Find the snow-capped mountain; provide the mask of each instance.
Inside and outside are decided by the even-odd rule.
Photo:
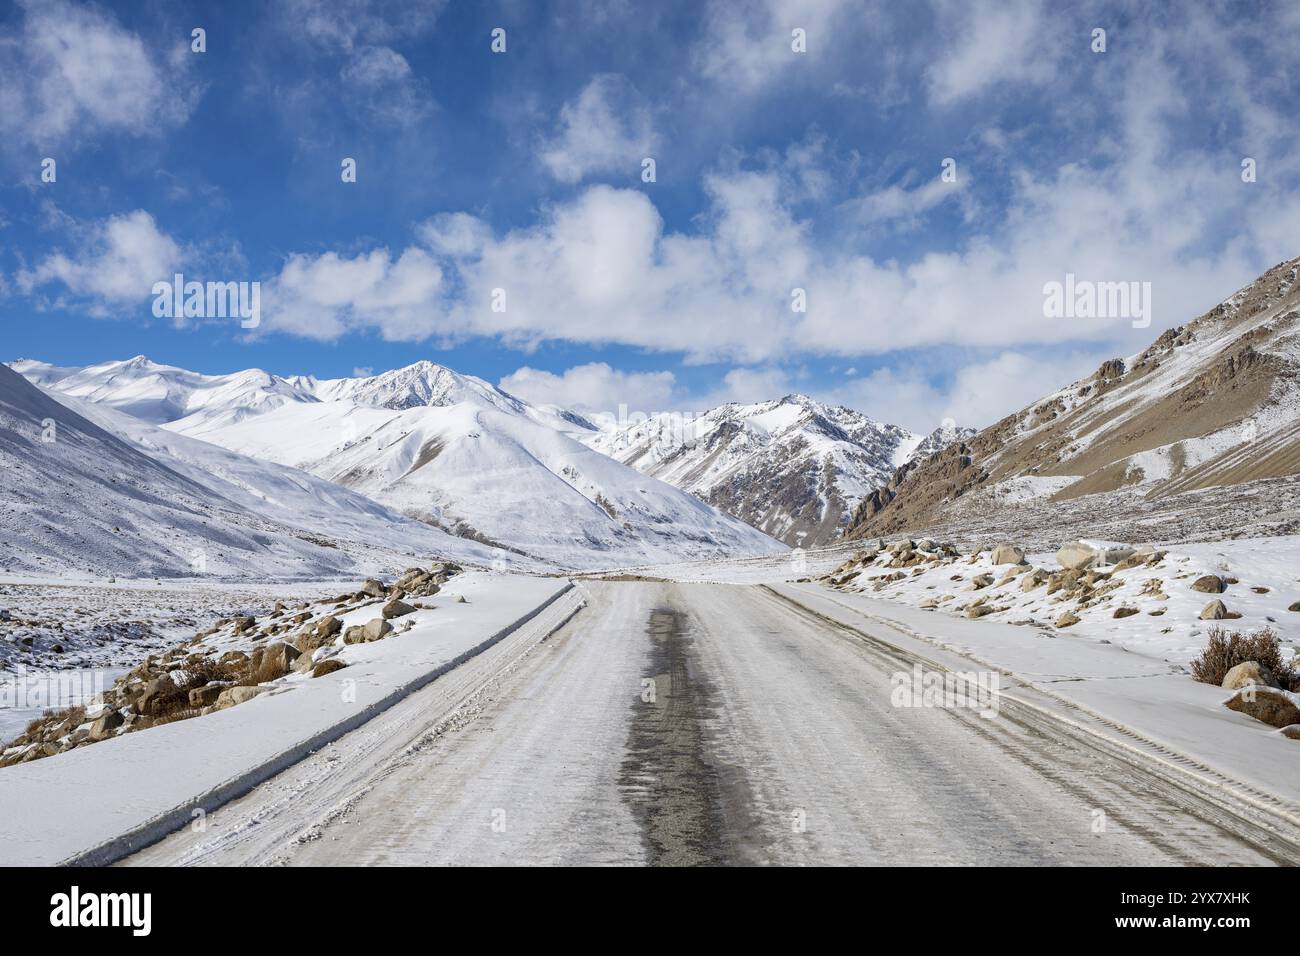
[[[606,567],[688,558],[780,552],[776,542],[692,496],[621,465],[570,436],[591,431],[580,417],[531,405],[478,379],[426,362],[367,378],[336,380],[276,376],[254,370],[223,376],[205,376],[140,360],[79,369],[56,369],[28,361],[14,364],[53,388],[120,409],[139,409],[154,419],[169,415],[165,430],[226,448],[245,456],[302,469],[456,535],[568,567]],[[227,402],[211,400],[219,388]]]
[[[828,405],[798,394],[758,404],[727,404],[695,416],[665,413],[590,437],[586,443],[620,461],[693,494],[792,546],[822,545],[839,537],[858,503],[875,488],[887,482],[897,466],[919,455],[928,454],[970,431],[951,427],[923,437],[894,425],[879,423],[851,409]]]
[[[368,377],[318,380],[310,376],[295,376],[287,380],[323,401],[351,401],[360,405],[398,410],[420,407],[445,407],[469,401],[517,413],[524,411],[527,404],[478,378],[464,375],[425,359],[411,365]]]
[[[115,408],[145,422],[158,425],[193,415],[220,416],[230,422],[287,403],[313,400],[313,394],[280,377],[255,369],[223,375],[206,375],[152,362],[143,355],[126,360],[106,362],[80,368],[59,367],[32,360],[22,359],[9,363],[11,367],[33,383],[69,396]]]
[[[399,568],[437,556],[488,563],[501,552],[459,539],[401,516],[356,493],[286,467],[245,458],[224,449],[167,432],[109,407],[66,397],[61,403],[5,366],[0,366],[0,556],[0,569],[15,573],[144,576],[234,575],[264,577],[321,577]]]
[[[1169,329],[1139,354],[1105,361],[1091,376],[1073,383],[936,454],[863,503],[849,533],[850,538],[961,523],[963,517],[1041,500],[1061,504],[1090,495],[1109,496],[1092,507],[1114,514],[1118,499],[1150,503],[1210,488],[1286,478],[1300,472],[1300,257],[1279,265],[1188,325]],[[1247,494],[1243,489],[1233,498],[1277,511],[1277,493]],[[1134,528],[1150,527],[1150,521],[1137,521]]]

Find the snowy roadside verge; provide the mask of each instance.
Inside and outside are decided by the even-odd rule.
[[[397,638],[353,647],[349,667],[323,678],[291,682],[241,705],[196,719],[180,721],[0,771],[0,865],[107,864],[189,822],[197,809],[209,812],[384,711],[399,700],[496,643],[549,608],[573,587],[566,579],[470,573],[458,577],[414,616],[414,626]]]
[[[776,594],[910,654],[922,656],[950,670],[995,670],[1005,675],[1001,690],[1015,692],[1018,683],[1099,718],[1109,725],[1101,729],[1112,738],[1131,744],[1135,736],[1167,751],[1160,758],[1187,768],[1187,760],[1258,791],[1259,802],[1300,822],[1300,781],[1295,744],[1267,725],[1219,706],[1229,692],[1196,682],[1168,662],[1110,644],[1100,644],[1077,635],[1037,633],[1025,627],[983,619],[970,620],[859,593],[847,593],[811,583],[767,585]]]

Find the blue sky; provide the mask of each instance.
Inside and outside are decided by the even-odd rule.
[[[921,430],[947,417],[980,426],[1191,319],[1278,261],[1300,254],[1296,58],[1300,4],[1054,4],[1023,0],[667,2],[380,2],[376,0],[89,4],[0,2],[0,317],[6,361],[20,356],[73,365],[137,355],[210,373],[252,367],[333,378],[429,358],[540,400],[594,410],[682,410],[803,391]],[[177,271],[196,281],[260,281],[263,322],[250,332],[231,319],[156,319],[151,285]],[[1045,317],[1042,286],[1070,274],[1094,281],[1150,282],[1153,322]],[[357,182],[340,181],[343,158],[357,160]],[[191,51],[192,28],[206,29],[206,52]],[[57,161],[55,183],[40,179],[45,157]],[[807,312],[791,311],[793,289],[805,290]],[[506,52],[491,51],[493,29],[505,29]],[[655,159],[656,182],[642,181],[644,158]],[[946,158],[956,160],[954,183],[939,176]],[[505,289],[505,311],[492,311],[493,289]],[[1242,181],[1243,159],[1255,160],[1255,181]]]

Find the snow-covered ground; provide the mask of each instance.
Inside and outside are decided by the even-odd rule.
[[[403,619],[397,632],[381,641],[344,646],[337,654],[347,667],[319,678],[290,673],[251,701],[199,717],[164,724],[3,770],[4,813],[0,813],[0,865],[52,864],[97,847],[106,847],[129,834],[144,841],[187,822],[194,807],[211,808],[359,725],[547,607],[547,626],[557,626],[578,606],[566,579],[471,572],[453,578],[436,596],[417,599],[421,609]],[[344,617],[345,625],[376,616],[373,608]]]
[[[328,579],[309,582],[231,582],[211,578],[122,580],[108,585],[103,580],[47,579],[1,576],[0,581],[0,674],[22,667],[30,673],[112,668],[134,665],[149,654],[182,641],[217,620],[243,614],[261,616],[278,601],[314,599],[355,587],[355,579]]]
[[[981,620],[1014,623],[1033,628],[1066,631],[1053,625],[1068,611],[1081,619],[1067,628],[1072,637],[1111,644],[1184,667],[1203,650],[1210,627],[1218,625],[1246,633],[1268,628],[1278,633],[1286,656],[1300,650],[1300,613],[1288,609],[1300,600],[1300,536],[1174,545],[1159,563],[1119,570],[1098,584],[1098,590],[1112,588],[1084,603],[1065,596],[1066,588],[1049,595],[1046,581],[1027,591],[1021,588],[1031,569],[1059,570],[1054,552],[1029,553],[1026,568],[1007,580],[1012,565],[994,565],[991,550],[914,568],[890,569],[884,556],[839,587],[843,590],[860,591],[912,606],[934,601],[937,614],[966,616],[972,603],[994,606]],[[1207,574],[1236,579],[1222,594],[1194,591],[1190,584]],[[1239,619],[1201,621],[1200,612],[1214,599],[1222,600],[1230,612],[1242,614]],[[973,583],[983,575],[991,575],[994,583],[976,590]],[[1136,609],[1138,613],[1116,619],[1118,608]]]

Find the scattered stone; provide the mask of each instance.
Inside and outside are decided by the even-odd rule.
[[[966,607],[966,617],[976,619],[994,612],[997,609],[987,604],[976,604]]]
[[[1019,565],[1025,563],[1025,553],[1022,548],[1011,544],[1000,544],[992,551],[992,561],[995,566],[1006,565]]]
[[[1211,620],[1234,619],[1242,617],[1239,613],[1229,611],[1222,600],[1216,599],[1207,604],[1198,617],[1202,620]]]
[[[1071,626],[1080,622],[1081,618],[1072,612],[1067,611],[1055,620],[1055,626],[1058,628],[1063,628]]]
[[[411,605],[399,600],[394,600],[385,605],[382,610],[383,619],[389,619],[416,612],[416,608]]]
[[[392,626],[385,618],[375,618],[368,622],[364,627],[364,639],[368,642],[380,640],[393,630]]]
[[[215,710],[221,710],[247,702],[257,696],[262,689],[257,686],[234,686],[222,690],[213,706]]]
[[[336,658],[329,658],[315,665],[310,676],[314,678],[318,678],[342,669],[346,667],[344,663]]]
[[[204,686],[191,689],[188,693],[189,706],[201,708],[214,705],[222,692],[232,685],[227,682],[212,682]]]
[[[1281,686],[1269,669],[1255,661],[1245,661],[1231,668],[1224,676],[1221,686],[1226,689],[1236,690],[1250,684],[1279,688]]]
[[[295,660],[299,657],[301,652],[290,644],[278,641],[267,645],[263,650],[259,666],[255,668],[260,683],[276,679],[289,673]]]
[[[142,713],[148,713],[157,706],[160,701],[178,692],[178,688],[168,675],[162,675],[151,680],[136,703],[137,709]]]
[[[98,718],[92,723],[89,732],[89,739],[93,741],[99,741],[114,735],[116,731],[123,724],[124,719],[120,712],[113,708],[105,708]]]
[[[1283,728],[1300,722],[1300,710],[1290,696],[1281,690],[1257,685],[1249,685],[1238,690],[1234,694],[1225,704],[1228,709],[1245,714],[1274,727]]]
[[[338,633],[342,630],[342,623],[336,616],[330,615],[323,618],[317,623],[316,632],[320,637],[325,638],[330,637]]]
[[[1132,607],[1123,606],[1116,609],[1113,614],[1113,618],[1120,619],[1135,615],[1140,613],[1140,609]]]
[[[1020,583],[1020,588],[1022,592],[1027,592],[1035,589],[1048,580],[1049,574],[1043,569],[1039,568],[1035,568],[1024,575]]]

